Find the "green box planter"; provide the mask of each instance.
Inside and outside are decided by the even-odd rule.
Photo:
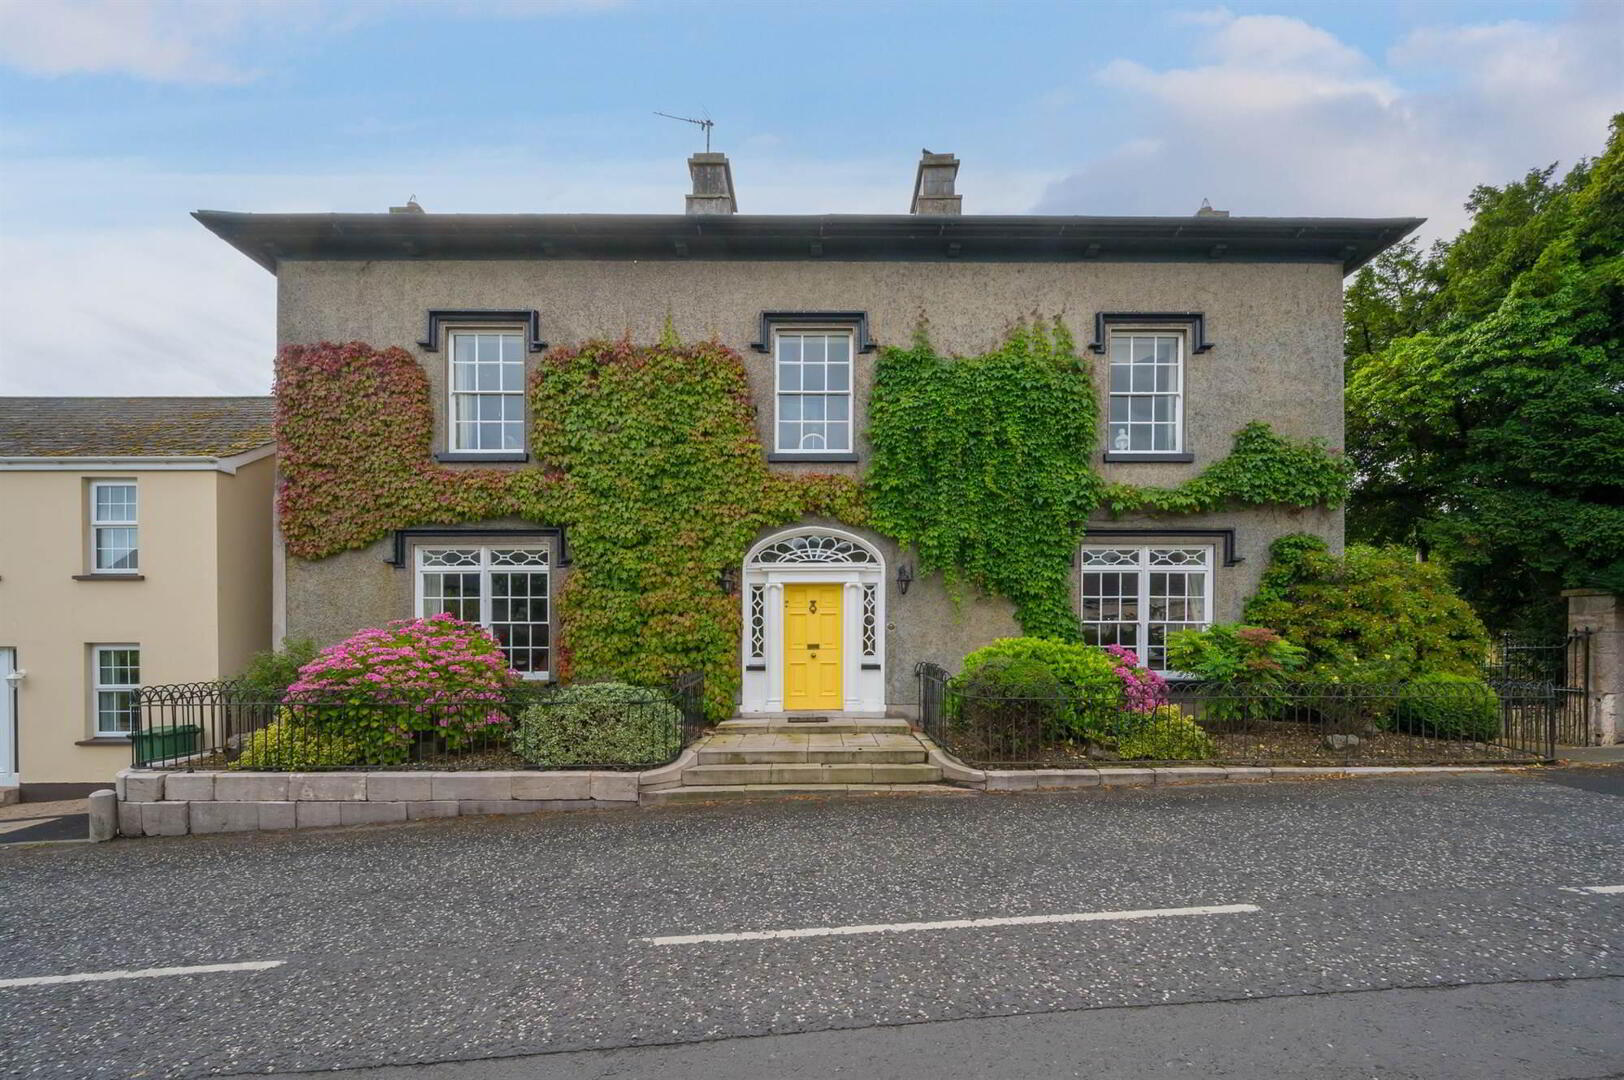
[[[134,736],[136,763],[140,764],[197,754],[201,740],[201,726],[194,724],[181,725],[162,726],[140,731]]]

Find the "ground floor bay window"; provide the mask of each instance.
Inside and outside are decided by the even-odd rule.
[[[421,547],[416,550],[417,610],[422,617],[445,613],[489,629],[503,649],[512,668],[528,679],[547,679],[550,671],[550,635],[549,552],[545,546],[493,546],[461,545],[454,547]]]
[[[1166,672],[1166,636],[1179,630],[1204,627],[1212,623],[1212,548],[1200,546],[1115,546],[1086,546],[1082,551],[1081,618],[1084,641],[1101,646],[1116,644],[1135,651],[1148,669]]]

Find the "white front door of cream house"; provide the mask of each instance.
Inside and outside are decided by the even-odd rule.
[[[741,713],[768,714],[808,710],[807,696],[787,686],[794,669],[790,625],[809,595],[827,598],[824,606],[839,612],[837,641],[822,642],[833,626],[819,628],[820,644],[830,646],[821,653],[838,658],[839,695],[819,694],[822,704],[816,710],[883,715],[885,708],[884,562],[879,552],[858,536],[831,528],[805,527],[774,534],[757,544],[746,557],[741,598],[743,619]]]
[[[19,784],[17,749],[16,696],[16,680],[10,677],[16,670],[15,650],[11,648],[0,648],[0,788],[15,787]]]

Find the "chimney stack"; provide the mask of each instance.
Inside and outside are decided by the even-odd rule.
[[[922,215],[959,215],[961,211],[961,196],[953,192],[959,164],[958,160],[952,153],[934,153],[924,149],[918,168],[910,213]]]
[[[1196,213],[1197,217],[1229,217],[1231,213],[1227,210],[1220,210],[1213,208],[1208,200],[1204,198],[1200,207]]]
[[[686,213],[690,215],[701,214],[735,214],[737,210],[730,165],[725,154],[710,152],[693,154],[688,160],[693,189],[686,197]]]

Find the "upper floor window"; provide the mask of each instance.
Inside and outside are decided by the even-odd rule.
[[[137,510],[137,484],[132,481],[93,481],[89,488],[91,531],[92,569],[98,573],[135,573],[139,568]]]
[[[513,453],[524,450],[524,338],[521,333],[489,330],[449,332],[450,396],[449,448],[455,452]]]
[[[1183,414],[1184,334],[1177,333],[1113,330],[1110,341],[1110,383],[1107,431],[1107,452],[1112,453],[1176,454],[1184,451]]]
[[[1211,598],[1212,548],[1204,547],[1127,546],[1123,547],[1085,547],[1082,552],[1081,618],[1084,641],[1100,646],[1115,644],[1134,651],[1150,670],[1166,671],[1166,636],[1180,629],[1201,629],[1211,623]]]
[[[776,448],[777,452],[815,454],[852,451],[852,398],[853,336],[850,330],[775,329],[773,335],[776,376]]]
[[[94,732],[97,737],[127,736],[134,730],[138,691],[140,684],[140,651],[137,645],[97,645],[92,648]]]
[[[549,552],[545,547],[527,546],[467,547],[417,549],[418,605],[420,618],[443,613],[486,627],[501,645],[511,667],[529,679],[547,678],[549,667]]]

